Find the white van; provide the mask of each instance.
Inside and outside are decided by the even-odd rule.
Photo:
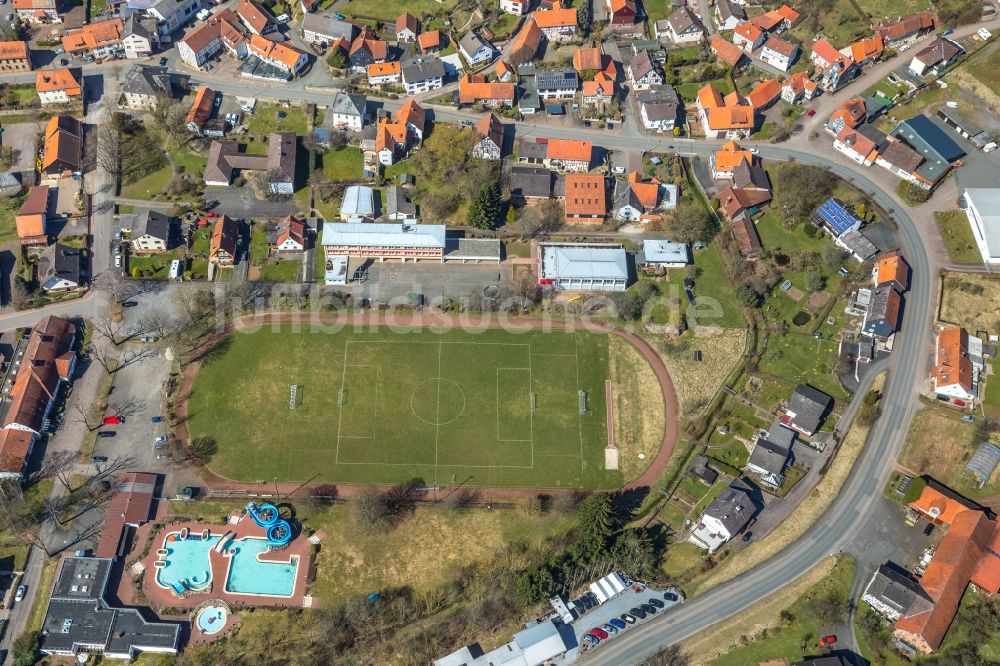
[[[182,271],[181,267],[182,265],[180,260],[175,259],[171,263],[169,277],[172,280],[176,280],[180,278]]]

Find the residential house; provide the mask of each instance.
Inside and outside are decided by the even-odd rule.
[[[365,95],[345,93],[339,90],[334,96],[333,101],[326,114],[325,124],[333,128],[361,132],[365,124],[371,120],[367,110],[367,99]]]
[[[826,39],[819,39],[812,45],[810,58],[821,73],[820,86],[823,90],[832,92],[851,80],[858,74],[859,68],[853,60],[843,55]]]
[[[227,187],[237,171],[263,171],[267,174],[269,190],[274,194],[291,194],[294,190],[297,144],[297,136],[292,132],[273,132],[269,134],[267,152],[263,154],[240,153],[238,143],[231,141],[213,141],[210,146],[204,174],[205,185]]]
[[[577,33],[577,10],[573,8],[560,8],[548,10],[539,10],[531,13],[531,18],[548,40],[555,42],[573,39]]]
[[[351,44],[360,32],[359,28],[350,22],[339,20],[329,16],[306,14],[303,18],[301,27],[303,39],[309,43],[325,45],[340,44]]]
[[[877,255],[879,251],[872,241],[860,230],[851,230],[834,239],[834,244],[848,252],[854,259],[860,263],[871,259]]]
[[[607,291],[622,292],[626,289],[629,278],[628,257],[623,247],[619,245],[592,243],[541,243],[538,250],[539,284],[561,290]]]
[[[616,35],[623,36],[628,35],[641,36],[643,31],[640,11],[636,0],[606,0],[606,7],[609,27]]]
[[[16,230],[21,244],[33,246],[46,245],[48,241],[47,232],[48,213],[50,202],[50,188],[44,185],[30,187],[28,193],[15,217]]]
[[[810,437],[819,431],[823,421],[832,408],[834,402],[832,397],[807,384],[799,384],[790,398],[782,416],[779,421],[781,425]]]
[[[243,24],[253,35],[263,36],[278,29],[278,23],[274,16],[266,9],[254,0],[240,0],[235,8],[235,12]]]
[[[756,123],[754,108],[750,106],[735,92],[724,98],[715,86],[710,83],[699,89],[696,101],[696,108],[706,137],[710,138],[739,140],[748,138]]]
[[[752,489],[738,480],[734,481],[708,505],[691,530],[689,541],[699,547],[713,553],[733,538],[746,527],[756,512],[756,505],[750,494]]]
[[[893,286],[885,285],[874,289],[861,326],[861,333],[879,339],[888,339],[898,330],[902,300],[900,293]]]
[[[753,154],[750,150],[742,149],[739,144],[733,141],[727,141],[723,146],[710,157],[710,164],[712,172],[712,177],[717,180],[731,180],[733,177],[733,172],[740,163],[744,161],[751,163],[753,162]]]
[[[732,188],[739,190],[747,190],[765,192],[770,193],[771,187],[769,179],[765,170],[744,157],[732,171]]]
[[[579,79],[576,72],[569,68],[559,68],[555,69],[546,69],[537,71],[535,75],[535,87],[540,98],[545,101],[554,100],[571,99],[575,97],[579,84]]]
[[[877,146],[871,139],[850,127],[844,127],[837,136],[833,143],[834,148],[855,162],[864,166],[869,166],[874,163],[878,156]]]
[[[386,218],[393,221],[410,222],[417,222],[417,207],[410,199],[405,189],[395,185],[391,185],[385,190],[386,208]]]
[[[491,112],[484,115],[480,121],[474,126],[474,131],[479,141],[473,148],[472,155],[477,158],[491,160],[501,160],[504,138],[504,126],[494,114]]]
[[[516,151],[518,158],[518,162],[522,164],[545,165],[548,151],[548,139],[520,137],[522,138],[518,138]],[[585,170],[589,170],[589,162]]]
[[[879,567],[866,587],[862,599],[880,615],[893,622],[905,615],[911,616],[929,612],[933,607],[933,602],[917,581],[907,571],[889,563]]]
[[[589,171],[593,155],[593,147],[591,141],[564,139],[548,139],[544,162],[546,168],[572,172],[584,172]]]
[[[531,4],[531,0],[500,0],[500,7],[501,11],[518,16],[526,14]]]
[[[909,70],[917,76],[931,75],[935,77],[952,65],[964,54],[964,49],[955,42],[943,37],[939,37],[931,42],[928,46],[918,51],[909,64]]]
[[[54,104],[66,104],[72,102],[83,102],[82,73],[81,68],[56,68],[58,69],[40,70],[36,72],[35,89],[43,106]]]
[[[160,38],[155,18],[143,18],[136,14],[132,14],[125,19],[121,41],[122,48],[126,59],[136,59],[148,57],[158,50],[160,45]]]
[[[522,206],[531,200],[546,200],[553,197],[555,175],[552,171],[542,168],[517,166],[510,169],[509,183],[508,184],[511,200]]]
[[[660,202],[660,192],[662,184],[657,179],[647,182],[642,181],[640,175],[636,172],[630,172],[626,180],[615,180],[612,208],[612,216],[617,220],[625,222],[633,222],[642,220],[646,214],[656,210]],[[653,218],[659,217],[654,214]]]
[[[821,204],[811,215],[811,221],[819,228],[825,230],[835,239],[850,231],[858,231],[864,222],[855,215],[853,211],[849,210],[843,202],[836,198],[831,197]]]
[[[753,109],[755,113],[762,116],[764,111],[772,105],[780,98],[781,90],[781,85],[778,80],[773,79],[767,79],[757,84],[746,97],[747,104]]]
[[[380,63],[372,63],[367,66],[367,80],[370,86],[397,83],[401,80],[401,64],[398,60]]]
[[[151,110],[156,108],[157,102],[160,98],[169,99],[174,97],[174,83],[171,75],[166,67],[157,67],[141,65],[135,65],[127,72],[121,88],[126,107],[132,110]]]
[[[714,11],[719,29],[724,31],[733,30],[748,18],[743,7],[733,0],[717,0]]]
[[[679,44],[688,43],[693,43],[701,41],[705,34],[705,29],[701,22],[691,9],[683,5],[667,17],[667,32],[672,41]]]
[[[952,140],[945,131],[926,116],[918,115],[901,122],[887,137],[888,144],[876,162],[905,179],[925,189],[931,189],[966,155],[965,151]],[[904,152],[899,144],[905,144],[910,150]],[[914,166],[915,157],[919,157],[919,162]]]
[[[426,112],[418,103],[411,99],[407,99],[401,106],[397,114],[397,121],[405,126],[407,131],[407,139],[408,147],[421,142],[423,138],[426,126]]]
[[[824,70],[832,65],[838,60],[845,58],[827,39],[822,38],[815,41],[811,47],[810,60],[819,68]]]
[[[39,257],[36,265],[37,279],[40,286],[45,292],[62,291],[70,291],[79,289],[82,284],[81,271],[81,250],[57,242],[46,247]]]
[[[417,40],[417,47],[420,53],[426,55],[434,53],[445,47],[444,35],[438,30],[419,33]]]
[[[639,106],[641,120],[645,129],[666,132],[672,131],[679,119],[680,103],[677,93],[671,85],[653,85],[637,94],[636,99]]]
[[[932,372],[935,394],[953,399],[961,399],[970,404],[978,399],[980,394],[979,386],[981,374],[986,370],[983,358],[983,339],[969,335],[965,329],[958,326],[946,326],[937,333],[935,362]]]
[[[795,72],[788,77],[783,83],[781,96],[782,100],[790,104],[794,104],[801,99],[811,100],[815,94],[817,89],[817,84],[809,78],[808,74],[804,72]]]
[[[395,24],[395,31],[397,42],[414,42],[419,32],[418,19],[408,12],[404,12],[397,17]]]
[[[795,439],[795,432],[783,426],[779,423],[774,423],[767,433],[758,433],[746,466],[747,471],[758,475],[762,484],[776,490],[781,488],[784,481],[783,473],[791,456],[791,452]]]
[[[308,63],[308,58],[307,54],[285,43],[275,42],[257,35],[251,35],[247,46],[249,59],[255,57],[272,67],[285,72],[289,78],[300,73]],[[270,74],[256,78],[275,78]],[[242,76],[249,76],[244,70]]]
[[[752,53],[763,45],[768,35],[755,24],[751,22],[744,22],[735,27],[732,38],[733,44],[748,53]]]
[[[864,98],[859,97],[851,97],[843,102],[839,108],[832,113],[825,127],[827,131],[837,137],[844,129],[853,129],[857,127],[868,119],[867,111]]]
[[[80,121],[70,116],[57,115],[52,117],[47,123],[44,135],[41,169],[43,174],[55,176],[71,173],[81,173],[82,165],[83,127]]]
[[[460,104],[479,104],[489,107],[510,107],[514,105],[515,86],[514,82],[508,83],[487,82],[485,75],[467,73],[459,78],[459,98]]]
[[[710,48],[720,61],[734,68],[740,67],[746,57],[743,51],[734,44],[728,41],[718,33],[712,35],[710,42]],[[720,0],[721,3],[727,0]]]
[[[894,286],[901,292],[905,292],[909,287],[910,269],[907,263],[898,252],[891,252],[883,255],[877,259],[873,268],[873,285],[877,287],[887,284]]]
[[[787,72],[796,59],[798,54],[798,47],[794,44],[770,34],[765,42],[759,56],[762,61],[784,72]]]
[[[492,60],[495,49],[490,43],[481,36],[474,32],[469,32],[459,40],[458,48],[461,54],[469,64],[470,66],[474,67]]]
[[[542,30],[534,20],[526,20],[517,34],[512,41],[507,51],[507,60],[511,65],[515,66],[531,62],[540,48],[543,35]]]
[[[877,60],[881,59],[884,52],[884,44],[880,35],[876,34],[874,36],[860,40],[849,46],[840,50],[841,54],[849,58],[862,67]]]
[[[400,64],[401,80],[408,96],[442,88],[445,75],[445,69],[441,60],[432,56],[418,56],[404,61]]]
[[[272,251],[281,254],[302,252],[309,248],[310,232],[305,222],[290,215],[283,218],[277,223],[273,240],[270,244]]]
[[[177,53],[183,62],[195,68],[201,68],[217,53],[224,48],[238,58],[248,57],[247,41],[244,35],[241,21],[233,10],[226,8],[214,14],[176,43]]]
[[[169,41],[172,34],[187,24],[195,20],[197,13],[202,7],[201,0],[130,0],[126,5],[139,9],[147,16],[154,19],[161,41]],[[111,5],[117,4],[112,1]]]
[[[647,89],[653,85],[660,85],[664,83],[663,77],[657,65],[653,60],[649,51],[642,51],[631,59],[626,68],[628,79],[633,89],[637,91]]]
[[[365,28],[350,45],[347,58],[349,67],[356,70],[365,70],[370,65],[376,63],[383,63],[389,60],[389,47],[387,42],[376,38],[370,29]]]
[[[741,255],[748,258],[756,257],[762,251],[762,245],[754,224],[748,215],[741,215],[732,220],[731,233],[740,250]]]
[[[19,22],[29,24],[58,24],[63,22],[57,0],[13,0],[12,6]]]
[[[780,8],[768,11],[763,14],[751,18],[750,21],[754,23],[759,27],[766,32],[780,33],[789,28],[798,20],[800,14],[787,5],[782,5]]]
[[[582,87],[582,100],[584,104],[601,107],[612,102],[615,95],[615,79],[601,71],[596,74],[594,79],[584,81]]]
[[[677,268],[682,268],[692,263],[690,248],[687,243],[673,242],[661,239],[643,239],[642,251],[643,265],[648,268],[658,269]],[[703,465],[707,465],[707,460],[704,460]],[[698,456],[696,456],[696,461],[692,466],[696,465]],[[715,483],[713,478],[709,483]],[[705,456],[700,456],[703,460]]]
[[[382,118],[377,122],[374,151],[379,161],[383,166],[390,166],[405,156],[407,148],[409,144],[407,126],[403,123],[398,121],[391,121],[387,118]]]
[[[571,173],[566,175],[565,184],[565,220],[567,224],[590,223],[601,224],[607,215],[606,183],[603,175],[599,174]]]
[[[210,240],[209,262],[221,267],[234,265],[237,257],[237,248],[239,241],[239,224],[228,216],[224,215],[216,221]]]
[[[169,216],[154,210],[145,209],[129,215],[122,226],[129,229],[129,245],[135,254],[144,255],[161,253],[165,252],[175,245],[175,237],[173,220]]]
[[[700,454],[696,454],[688,468],[688,472],[708,487],[712,487],[718,478],[718,472],[710,466],[707,456]]]
[[[758,213],[760,208],[772,199],[770,191],[757,189],[747,189],[729,186],[719,193],[719,210],[726,219],[735,222],[740,219],[746,219],[751,220],[750,226],[753,228],[752,217]]]
[[[0,73],[17,72],[23,72],[32,70],[32,66],[27,42],[23,41],[2,41],[0,44]]]
[[[928,11],[920,13],[904,16],[895,21],[886,23],[879,27],[877,33],[883,40],[886,46],[895,48],[918,38],[933,31],[935,26],[934,15]]]
[[[78,29],[66,31],[61,39],[64,50],[68,53],[75,54],[90,54],[94,59],[110,57],[124,50],[121,44],[124,28],[123,19],[111,19],[88,24]]]

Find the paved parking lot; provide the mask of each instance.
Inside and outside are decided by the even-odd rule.
[[[601,645],[591,646],[584,642],[583,638],[591,629],[600,627],[614,618],[619,618],[622,614],[627,613],[634,607],[647,603],[650,598],[658,599],[666,605],[658,611],[657,615],[668,611],[674,606],[684,601],[678,594],[677,601],[667,601],[662,593],[638,584],[634,584],[603,604],[588,611],[576,619],[572,624],[576,638],[577,646],[552,662],[558,664],[566,664],[574,662],[581,654],[590,650],[599,650]],[[610,636],[606,641],[613,641],[620,635],[628,633],[631,628],[651,620],[654,616],[649,616],[635,624],[626,626],[625,630],[619,630],[617,635]],[[636,589],[642,590],[636,593]]]
[[[405,302],[409,293],[422,293],[426,301],[433,303],[442,297],[456,299],[490,285],[509,287],[511,271],[510,267],[495,264],[420,264],[376,263],[368,268],[366,281],[353,287],[352,292],[355,297],[364,297],[384,303]]]
[[[1,136],[3,145],[12,149],[12,171],[29,172],[34,172],[35,166],[34,160],[35,140],[38,133],[44,130],[43,123],[25,123],[5,124]],[[23,184],[28,185],[35,184],[32,182]]]

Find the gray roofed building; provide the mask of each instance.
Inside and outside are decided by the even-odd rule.
[[[680,7],[666,19],[669,32],[672,38],[677,41],[683,41],[686,36],[703,33],[704,28],[694,13],[688,7]]]
[[[750,494],[750,488],[738,480],[734,480],[729,486],[708,505],[692,530],[690,538],[691,543],[707,549],[711,554],[731,539],[744,528],[756,512],[756,506]]]
[[[741,189],[752,189],[770,192],[771,188],[768,176],[765,170],[758,165],[753,164],[744,158],[740,162],[733,170],[733,187]]]
[[[875,126],[867,123],[863,123],[856,127],[855,131],[865,137],[872,141],[880,152],[884,148],[886,141],[886,134],[877,129]]]
[[[71,290],[79,287],[81,280],[81,253],[78,249],[55,243],[46,248],[38,259],[37,268],[38,282],[45,291]]]
[[[402,188],[393,184],[386,189],[386,218],[393,220],[415,220],[417,216],[417,210],[416,206],[410,199],[406,191]]]
[[[734,23],[736,24],[747,19],[746,13],[743,7],[730,0],[718,0],[716,7],[724,29],[731,29],[735,27]]]
[[[469,62],[473,66],[485,61],[492,57],[493,51],[493,47],[477,33],[470,31],[459,40],[458,46],[462,54]]]
[[[233,141],[212,141],[204,174],[206,185],[226,186],[230,184],[235,171],[240,170],[266,171],[272,192],[292,194],[296,162],[297,138],[294,132],[273,132],[269,135],[267,153],[263,155],[240,153],[238,144]]]
[[[667,84],[654,84],[636,94],[636,99],[640,106],[640,112],[646,129],[672,129],[677,120],[680,109],[680,101],[674,88]]]
[[[965,152],[949,137],[945,131],[926,116],[920,114],[901,122],[889,135],[905,142],[922,158],[922,162],[911,172],[924,182],[933,185],[946,175],[954,162],[965,156]]]
[[[354,116],[361,118],[366,117],[367,97],[362,94],[352,94],[338,91],[335,95],[333,102],[328,110],[327,118],[330,118],[330,114],[340,114]]]
[[[759,435],[747,463],[747,470],[759,474],[763,484],[779,489],[784,481],[783,472],[788,461],[795,438],[795,433],[776,422],[764,436]]]
[[[921,586],[909,573],[889,563],[880,566],[871,579],[863,594],[863,600],[879,614],[893,621],[897,620],[902,616],[912,616],[932,610],[934,603]]]
[[[637,216],[643,212],[644,208],[639,198],[628,181],[617,179],[615,183],[613,198],[612,210],[616,217],[619,217],[619,212],[625,210],[635,210]]]
[[[137,13],[133,13],[124,20],[122,36],[123,39],[130,36],[136,36],[149,41],[154,44],[158,42],[158,34],[156,28],[156,21],[152,18],[143,18]]]
[[[521,201],[528,199],[549,199],[553,193],[553,172],[543,168],[525,167],[512,167],[510,171],[509,188],[512,198]]]
[[[878,162],[884,161],[899,171],[907,174],[913,173],[923,160],[923,157],[904,142],[899,140],[887,141],[885,146],[879,153]]]
[[[73,656],[81,652],[101,652],[108,658],[131,659],[142,652],[177,653],[181,624],[147,621],[137,609],[114,606],[105,598],[113,560],[109,558],[66,557],[61,561],[43,623],[40,650],[47,655]]]
[[[174,92],[173,79],[167,68],[141,65],[135,65],[126,73],[124,82],[122,84],[122,92],[127,95],[131,94],[147,96],[161,96],[173,97]]]
[[[349,22],[338,20],[330,16],[307,13],[303,17],[301,26],[303,34],[307,40],[327,42],[334,42],[341,38],[348,42],[353,41],[359,30],[357,26]]]
[[[644,262],[647,266],[668,267],[680,267],[690,263],[690,249],[687,243],[676,242],[660,239],[643,239],[642,253]]]
[[[965,470],[973,474],[979,482],[980,488],[988,482],[997,466],[1000,462],[1000,447],[990,442],[983,442],[977,449],[965,466]]]
[[[874,289],[861,325],[861,332],[868,335],[886,339],[894,334],[898,329],[899,317],[902,299],[900,293],[892,286],[885,284]]]
[[[1000,188],[965,188],[961,194],[965,202],[965,211],[974,238],[982,257],[983,262],[990,266],[997,266],[1000,262]]]
[[[545,98],[547,93],[564,90],[576,90],[579,84],[579,79],[576,71],[571,68],[557,68],[551,69],[540,70],[536,72],[535,76],[536,90]]]
[[[694,457],[687,471],[706,484],[710,486],[714,484],[718,477],[718,472],[709,466],[708,458],[705,455],[699,454]]]
[[[518,161],[522,163],[538,164],[542,164],[547,156],[548,144],[540,142],[530,138],[523,137],[517,140],[517,147]]]
[[[514,634],[514,643],[520,648],[526,664],[543,664],[564,653],[572,647],[576,647],[574,638],[568,642],[560,628],[567,627],[569,636],[573,636],[572,628],[550,620],[546,620]]]
[[[919,51],[914,55],[909,69],[919,76],[923,76],[930,70],[937,70],[947,66],[964,52],[961,46],[947,38],[938,37],[927,46]]]
[[[374,219],[375,211],[374,190],[370,187],[362,185],[353,185],[348,187],[344,193],[340,210],[340,216],[343,221],[357,219]]]
[[[581,243],[541,243],[542,256],[539,281],[543,284],[548,284],[560,289],[600,291],[625,291],[628,282],[629,274],[627,254],[621,245]]]
[[[170,228],[171,224],[169,216],[154,210],[147,209],[134,214],[131,226],[131,235],[135,237],[147,235],[159,239],[167,240],[170,235]]]
[[[850,230],[835,238],[835,244],[849,252],[857,261],[862,262],[869,260],[878,254],[878,249],[872,241],[860,230]]]
[[[411,82],[417,82],[435,78],[441,78],[445,76],[445,66],[439,58],[431,56],[420,56],[400,62],[402,80],[404,83]]]
[[[380,247],[387,248],[431,248],[443,250],[446,245],[446,225],[418,224],[406,223],[400,224],[378,223],[328,223],[323,226],[322,246]]]
[[[790,398],[784,414],[781,418],[780,423],[787,428],[791,428],[806,435],[812,435],[818,430],[822,421],[833,405],[833,398],[809,385],[800,383]]]

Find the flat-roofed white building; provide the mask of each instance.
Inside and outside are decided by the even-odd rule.
[[[539,245],[539,284],[552,286],[558,289],[593,291],[625,291],[629,277],[628,260],[626,252],[621,245],[580,243],[543,243]]]
[[[966,204],[965,210],[971,229],[984,263],[990,266],[1000,266],[1000,188],[967,188],[964,192],[964,197]]]
[[[322,234],[322,243],[327,260],[339,256],[375,258],[382,262],[387,259],[403,261],[429,259],[443,261],[446,244],[446,226],[442,225],[404,223],[400,224],[352,222],[324,224]]]

